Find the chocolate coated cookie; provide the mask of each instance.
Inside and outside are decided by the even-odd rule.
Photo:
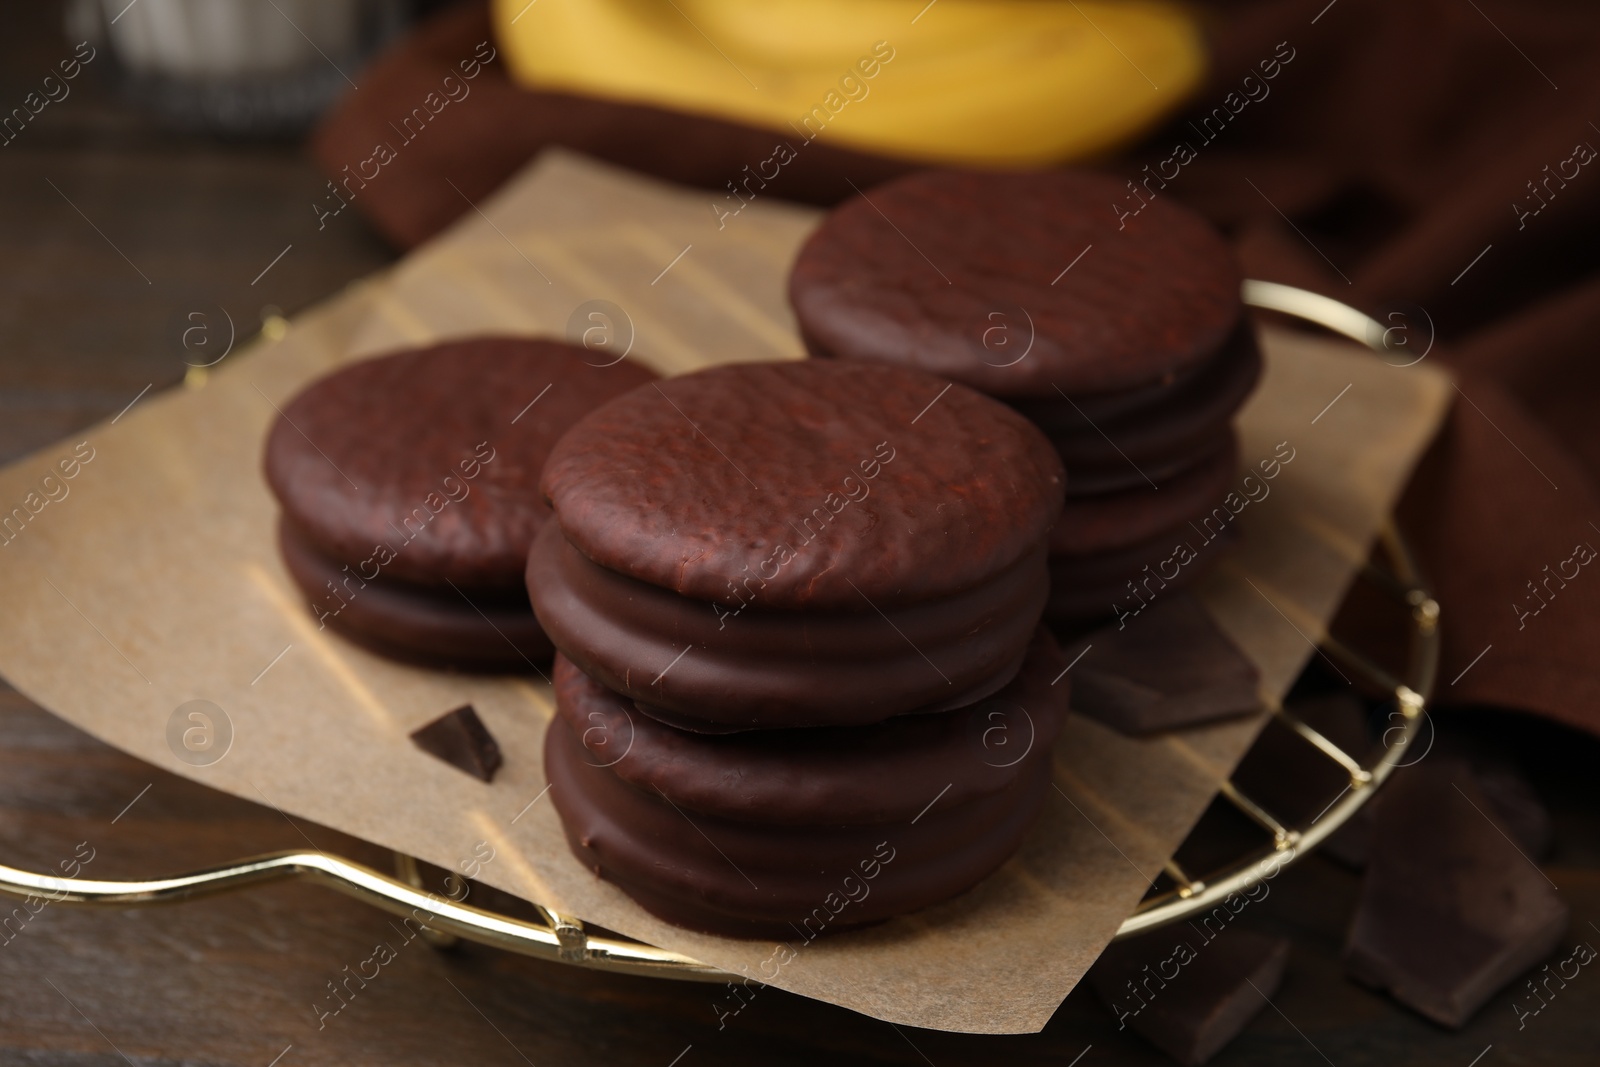
[[[686,810],[750,823],[856,825],[906,820],[955,808],[1009,787],[1033,760],[1047,759],[1067,710],[1068,680],[1054,639],[1041,627],[1018,676],[1000,692],[965,708],[943,713],[901,715],[872,726],[759,731],[720,738],[688,733],[659,723],[558,655],[553,673],[558,711],[586,747],[585,760],[648,792],[658,793]]]
[[[1051,781],[1049,760],[1028,761],[1028,771],[1002,790],[953,809],[916,819],[852,826],[754,824],[687,812],[662,797],[631,786],[610,770],[587,762],[588,751],[563,716],[553,718],[545,742],[545,772],[571,849],[581,862],[659,917],[682,926],[731,937],[814,937],[876,922],[948,899],[987,877],[1014,853],[1042,806]]]
[[[799,726],[862,725],[908,711],[938,711],[967,705],[996,691],[1015,675],[1046,599],[1044,544],[980,586],[937,600],[856,610],[807,611],[762,609],[757,601],[739,609],[686,597],[593,564],[551,524],[537,539],[528,560],[528,586],[541,624],[563,653],[604,685],[635,700],[652,716],[681,728],[711,733]]]
[[[655,377],[629,361],[606,366],[589,350],[554,341],[485,336],[394,353],[345,366],[311,384],[284,406],[269,432],[265,452],[265,475],[284,512],[310,546],[332,561],[371,573],[375,566],[399,581],[444,589],[502,590],[520,585],[528,547],[550,511],[537,492],[538,478],[552,445],[568,427],[603,402]]]
[[[1257,385],[1263,365],[1252,330],[1237,330],[1229,345],[1184,385],[1153,394],[1148,406],[1111,415],[1098,410],[1090,397],[1060,397],[1021,401],[1014,405],[1036,423],[1056,447],[1069,473],[1069,495],[1102,491],[1094,487],[1109,478],[1139,477],[1139,470],[1152,477],[1179,475],[1206,457],[1205,445],[1229,433],[1234,414]]]
[[[1104,494],[1068,496],[1061,518],[1051,532],[1049,545],[1052,556],[1078,556],[1119,549],[1152,539],[1209,513],[1215,507],[1220,506],[1238,474],[1239,452],[1235,435],[1229,429],[1225,446],[1202,458],[1198,464],[1163,482],[1157,490],[1141,480],[1136,488]]]
[[[286,520],[279,521],[279,549],[289,575],[304,594],[317,622],[378,653],[418,664],[473,670],[529,671],[548,660],[554,650],[532,612],[523,590],[512,590],[495,596],[414,585],[381,573],[365,581],[348,565],[340,565],[315,551]]]
[[[1080,556],[1056,555],[1050,559],[1051,588],[1045,616],[1052,623],[1068,625],[1136,614],[1170,590],[1181,589],[1193,583],[1215,565],[1239,536],[1233,525],[1203,532],[1187,523],[1129,547]]]
[[[1127,199],[1124,184],[1103,175],[1068,171],[1022,174],[922,171],[875,187],[834,210],[805,243],[790,276],[790,298],[803,336],[814,354],[921,368],[1007,399],[1128,390],[1182,376],[1213,355],[1241,319],[1240,276],[1230,248],[1203,218],[1168,199],[1157,199],[1130,217],[1116,208]]]
[[[1060,512],[1063,490],[1061,463],[1039,430],[1016,412],[974,391],[907,369],[830,361],[727,365],[641,387],[584,418],[553,450],[541,482],[565,535],[590,562],[701,602],[782,610],[872,612],[971,591],[1034,551]]]

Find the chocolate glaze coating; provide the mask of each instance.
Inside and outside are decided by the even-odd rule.
[[[995,692],[1016,673],[1047,596],[1044,543],[981,585],[936,601],[849,611],[779,611],[759,609],[759,599],[736,613],[707,601],[694,600],[593,564],[551,524],[538,537],[528,559],[528,587],[540,622],[562,653],[608,688],[639,701],[650,714],[681,728],[710,732],[802,726],[861,725],[913,710],[934,711],[960,707]]]
[[[1102,496],[1154,485],[1163,487],[1207,463],[1234,440],[1232,424],[1224,421],[1207,427],[1192,438],[1185,439],[1157,453],[1133,455],[1119,452],[1108,445],[1092,459],[1080,458],[1073,461],[1069,499]]]
[[[1204,365],[1204,370],[1185,385],[1154,396],[1148,405],[1108,416],[1080,397],[1019,401],[1014,405],[1035,422],[1054,443],[1066,466],[1073,492],[1085,492],[1082,475],[1089,468],[1127,469],[1129,459],[1141,466],[1164,467],[1193,454],[1194,442],[1215,438],[1219,429],[1226,426],[1258,383],[1263,363],[1252,331],[1248,327],[1236,332],[1228,347]]]
[[[558,711],[584,743],[588,763],[609,768],[621,779],[647,792],[658,793],[688,811],[761,824],[863,824],[911,820],[938,795],[928,814],[942,812],[1005,789],[1026,771],[1029,760],[1047,759],[1067,710],[1068,680],[1061,675],[1065,664],[1049,632],[1039,629],[1017,678],[998,693],[966,708],[943,713],[902,715],[868,727],[764,731],[715,738],[679,731],[638,713],[630,701],[608,690],[558,654],[553,673]]]
[[[1208,571],[1240,536],[1233,526],[1224,527],[1209,543],[1186,523],[1128,548],[1077,556],[1053,556],[1050,561],[1051,589],[1044,617],[1053,624],[1066,625],[1111,618],[1119,610],[1138,611],[1142,602],[1158,601],[1164,593],[1188,586]],[[1166,579],[1159,572],[1165,562],[1172,559],[1178,544],[1190,545],[1196,557],[1177,568],[1174,576]],[[1138,590],[1137,595],[1129,589],[1130,581]]]
[[[1068,497],[1061,519],[1052,530],[1049,543],[1052,556],[1081,555],[1122,548],[1148,540],[1208,513],[1212,508],[1221,504],[1238,474],[1239,452],[1236,437],[1230,430],[1227,445],[1202,459],[1198,464],[1163,482],[1158,490],[1141,481],[1139,486],[1123,492]]]
[[[835,357],[919,367],[1004,398],[1053,396],[1056,385],[1070,393],[1098,393],[1139,387],[1181,374],[1215,352],[1242,316],[1239,269],[1226,243],[1200,216],[1162,197],[1124,220],[1115,208],[1129,197],[1124,184],[1103,175],[1065,171],[1025,174],[922,171],[876,187],[834,210],[804,244],[791,274],[789,292],[804,337]],[[1018,359],[1028,337],[1031,319],[1032,346]]]
[[[488,599],[473,593],[471,603],[460,593],[396,581],[386,570],[363,585],[354,568],[348,569],[315,551],[286,519],[279,519],[279,549],[289,575],[306,596],[314,614],[328,627],[373,651],[406,662],[471,670],[528,671],[549,659],[553,649],[527,602],[513,591]],[[339,595],[328,590],[331,581]]]
[[[1050,783],[1050,760],[1026,761],[1030,770],[1001,791],[956,808],[919,819],[857,826],[765,826],[688,813],[586,761],[587,750],[563,717],[552,719],[544,748],[545,772],[571,849],[580,862],[625,891],[646,909],[674,924],[730,937],[803,937],[849,929],[921,908],[961,893],[989,875],[1013,854],[1040,810]]]
[[[1060,461],[1039,431],[1016,411],[968,389],[902,368],[823,361],[724,365],[637,389],[584,418],[553,450],[541,482],[567,538],[598,565],[696,600],[740,604],[735,583],[759,574],[759,604],[770,609],[871,611],[945,597],[977,587],[1034,550],[1059,514],[1064,484]]]
[[[384,543],[398,554],[384,569],[401,581],[449,589],[448,581],[467,589],[498,590],[519,586],[528,546],[550,511],[537,492],[539,474],[552,445],[567,428],[599,404],[655,377],[629,361],[599,368],[599,358],[585,349],[547,340],[485,336],[394,353],[345,366],[309,385],[284,406],[267,437],[264,462],[267,481],[286,513],[316,550],[341,564],[359,565]]]

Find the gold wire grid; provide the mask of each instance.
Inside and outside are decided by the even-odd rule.
[[[67,905],[122,907],[177,903],[284,880],[312,881],[398,916],[421,922],[425,938],[443,948],[463,939],[526,955],[604,970],[703,981],[726,981],[728,973],[683,955],[626,938],[592,933],[580,921],[535,903],[538,920],[527,920],[457,902],[425,890],[416,860],[396,853],[396,877],[326,853],[288,851],[263,855],[166,878],[131,880],[96,880],[40,874],[0,864],[0,895],[21,899],[40,898]],[[1193,878],[1171,859],[1163,869],[1175,888],[1148,895],[1118,929],[1117,939],[1140,934],[1209,910],[1231,895],[1249,889],[1310,852],[1355,815],[1406,756],[1419,731],[1436,676],[1439,651],[1438,608],[1398,530],[1389,522],[1379,534],[1388,570],[1366,564],[1361,574],[1409,612],[1409,640],[1403,679],[1328,634],[1317,646],[1390,696],[1401,720],[1369,754],[1352,755],[1275,703],[1267,710],[1313,750],[1345,771],[1349,783],[1310,824],[1298,827],[1278,818],[1225,779],[1218,794],[1268,835],[1268,843],[1202,878]],[[1357,310],[1317,294],[1279,284],[1251,280],[1243,284],[1243,300],[1248,305],[1304,319],[1368,345],[1381,354],[1392,354],[1385,328]]]

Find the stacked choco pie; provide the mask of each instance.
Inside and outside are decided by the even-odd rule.
[[[527,583],[538,620],[558,649],[554,679],[558,711],[546,735],[545,770],[573,852],[588,866],[668,922],[730,936],[816,936],[906,912],[961,893],[1001,865],[1016,849],[1050,787],[1050,750],[1067,703],[1057,647],[1038,623],[1046,597],[1048,531],[1062,510],[1063,470],[1048,440],[1014,411],[969,389],[901,367],[813,361],[725,366],[641,387],[587,415],[551,451],[541,486],[554,511],[527,558]]]
[[[1165,589],[1192,581],[1234,531],[1211,516],[1229,491],[1239,457],[1231,420],[1260,377],[1261,359],[1241,302],[1239,271],[1224,240],[1198,216],[1162,197],[1145,203],[1105,176],[1067,172],[1021,175],[920,172],[876,188],[836,209],[805,244],[791,275],[790,295],[806,345],[814,356],[916,367],[961,382],[1004,400],[1034,421],[1053,443],[1068,471],[1067,500],[1051,541],[1049,619],[1068,625],[1135,610]]]
[[[550,512],[537,491],[539,472],[551,446],[574,421],[603,402],[654,377],[636,365],[595,366],[588,350],[556,342],[513,338],[476,338],[399,352],[352,364],[316,381],[285,405],[270,430],[265,451],[265,477],[280,503],[279,546],[285,565],[319,623],[376,652],[412,662],[469,669],[527,669],[553,651],[531,610],[522,576],[530,543]]]

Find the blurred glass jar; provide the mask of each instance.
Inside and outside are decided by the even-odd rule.
[[[406,0],[131,0],[72,0],[67,10],[67,32],[73,40],[87,40],[110,51],[124,94],[182,128],[239,135],[282,135],[303,132],[338,95],[353,88],[361,65],[405,25]]]

